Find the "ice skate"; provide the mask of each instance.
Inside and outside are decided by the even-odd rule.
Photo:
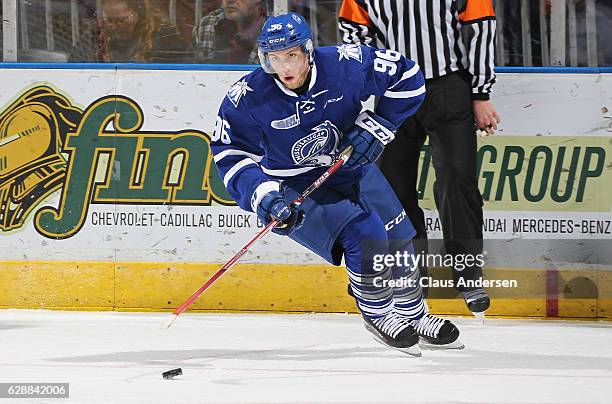
[[[382,344],[399,350],[409,355],[417,357],[421,357],[421,352],[418,344],[419,340],[419,336],[411,324],[409,319],[393,311],[382,317],[374,320],[362,314],[365,328],[373,334],[375,339]]]
[[[418,335],[414,329],[410,324],[410,320],[393,311],[385,316],[377,319],[371,319],[362,313],[365,328],[373,334],[375,340],[382,344],[399,350],[412,356],[420,357],[421,353],[418,344],[419,339]],[[347,290],[348,294],[352,297],[355,298],[351,285],[349,284]]]
[[[420,340],[419,344],[424,348],[451,349],[463,349],[464,345],[459,338],[460,333],[457,327],[448,320],[431,315],[428,313],[418,320],[412,320],[411,323],[418,334]]]
[[[463,292],[463,296],[465,301],[468,308],[473,314],[478,322],[482,324],[484,323],[485,312],[490,306],[490,299],[485,290],[482,288],[477,290]]]

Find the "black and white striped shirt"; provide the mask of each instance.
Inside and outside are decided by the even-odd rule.
[[[367,45],[386,48],[400,52],[420,65],[426,79],[436,78],[458,70],[466,70],[472,75],[472,91],[474,99],[488,99],[492,86],[495,82],[494,61],[496,21],[492,0],[343,0],[339,18],[339,26],[342,33],[344,43],[359,43]]]

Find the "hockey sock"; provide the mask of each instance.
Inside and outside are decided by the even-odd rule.
[[[392,267],[392,275],[394,282],[393,291],[395,311],[411,319],[420,319],[427,311],[420,284],[420,272],[417,265],[414,265],[414,250],[412,244],[409,240],[392,240],[390,243],[390,251],[395,255],[403,258]]]
[[[488,294],[486,292],[484,288],[480,288],[470,291],[466,291],[462,292],[462,293],[467,304],[469,304],[474,301],[484,298],[488,298]]]
[[[381,273],[370,275],[361,274],[353,271],[347,267],[347,271],[351,287],[359,309],[363,314],[373,319],[381,317],[385,315],[391,311],[393,307],[393,292],[391,288],[387,287],[377,287],[380,281],[388,281],[391,277],[391,271],[387,269]]]
[[[346,225],[339,235],[337,240],[342,246],[350,284],[359,309],[364,315],[374,319],[384,316],[393,309],[393,289],[388,285],[392,277],[391,267],[377,264],[376,257],[386,255],[388,251],[388,243],[385,228],[379,216],[373,212],[364,212]]]

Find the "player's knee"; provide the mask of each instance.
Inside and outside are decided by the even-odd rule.
[[[337,240],[337,244],[341,245],[343,250],[347,267],[351,267],[349,263],[354,267],[364,270],[363,265],[369,267],[375,255],[386,254],[388,251],[388,243],[387,236],[384,225],[378,215],[372,212],[365,212],[348,223],[342,230]]]
[[[387,241],[387,236],[385,226],[380,218],[376,213],[369,211],[370,212],[365,212],[358,216],[347,224],[344,231],[349,235],[356,240],[366,240]]]

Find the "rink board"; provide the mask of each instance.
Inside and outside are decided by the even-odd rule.
[[[0,272],[0,308],[124,311],[156,311],[173,310],[181,304],[220,268],[218,264],[170,263],[34,262],[6,262]],[[189,307],[191,311],[220,311],[325,312],[357,312],[353,299],[346,294],[347,277],[344,268],[324,265],[277,265],[237,264]],[[612,318],[612,272],[585,269],[561,270],[490,269],[485,272],[487,280],[516,280],[518,287],[488,287],[493,302],[488,315],[522,317]],[[429,305],[433,313],[460,315],[469,315],[464,303],[452,288],[442,287],[430,291]],[[429,271],[433,278],[442,280],[451,278],[450,271],[438,268]]]
[[[0,100],[0,307],[53,308],[81,310],[170,310],[178,306],[261,228],[255,215],[241,211],[227,194],[212,162],[209,144],[219,105],[225,93],[247,71],[214,71],[201,66],[168,71],[169,66],[85,65],[22,68],[0,69],[3,91]],[[609,112],[612,74],[592,71],[587,74],[500,74],[493,100],[503,120],[497,135],[479,141],[479,184],[485,199],[485,240],[508,240],[512,256],[491,254],[487,262],[487,278],[516,279],[520,285],[514,295],[493,291],[492,314],[513,316],[610,317],[610,249],[604,245],[594,252],[608,251],[605,260],[576,248],[586,240],[612,243],[612,118]],[[346,274],[287,239],[270,233],[192,308],[197,310],[354,312],[355,308],[345,291]],[[442,237],[432,194],[434,175],[427,145],[422,153],[419,183],[430,238]],[[446,288],[429,300],[434,312],[468,314],[452,288]],[[534,240],[528,254],[515,243]],[[431,271],[435,277],[446,278],[449,271]],[[549,259],[549,251],[570,253]]]

